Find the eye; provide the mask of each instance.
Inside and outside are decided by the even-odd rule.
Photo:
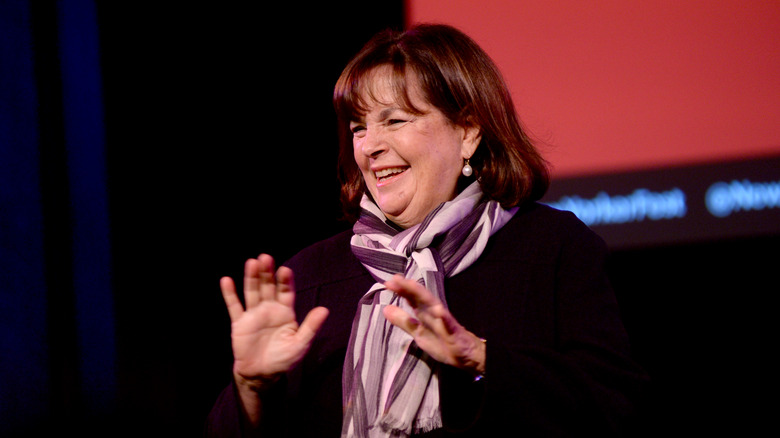
[[[398,125],[409,122],[409,120],[403,119],[388,119],[386,123],[387,123],[388,126]]]
[[[351,122],[349,126],[350,131],[351,131],[354,136],[358,136],[362,135],[365,131],[365,125],[360,123],[355,122]]]

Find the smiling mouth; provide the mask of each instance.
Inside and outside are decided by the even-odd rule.
[[[396,176],[401,174],[406,171],[409,167],[394,167],[392,168],[388,168],[379,170],[375,172],[375,176],[380,184],[381,183],[385,182],[391,179]]]

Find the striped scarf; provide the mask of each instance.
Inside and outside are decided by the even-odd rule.
[[[405,299],[384,288],[383,283],[397,273],[420,282],[446,305],[444,290],[444,278],[454,276],[472,264],[482,253],[490,236],[504,225],[517,210],[504,210],[497,202],[485,200],[478,182],[474,182],[453,200],[440,205],[419,224],[406,230],[400,230],[388,224],[382,211],[364,195],[361,203],[362,213],[353,228],[352,251],[377,281],[361,299],[353,324],[343,372],[343,391],[344,413],[342,437],[402,437],[443,427],[439,409],[438,364],[416,345],[411,336],[388,322],[381,311],[386,305],[396,305],[411,313],[412,309]]]

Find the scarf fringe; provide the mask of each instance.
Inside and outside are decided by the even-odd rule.
[[[438,416],[434,418],[420,419],[416,419],[414,424],[410,431],[407,424],[401,419],[386,415],[381,422],[380,426],[383,432],[391,435],[392,436],[408,436],[412,434],[417,434],[426,433],[443,427],[443,422],[441,416]]]

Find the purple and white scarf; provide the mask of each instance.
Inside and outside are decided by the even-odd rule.
[[[451,201],[441,204],[418,225],[400,231],[387,223],[385,216],[375,203],[364,196],[361,202],[362,214],[353,227],[352,251],[377,281],[361,299],[354,320],[343,373],[343,392],[344,414],[342,437],[402,437],[443,427],[439,408],[438,363],[419,348],[411,336],[388,322],[381,312],[386,305],[396,305],[409,312],[413,312],[407,301],[384,287],[383,283],[397,273],[417,280],[445,304],[444,278],[454,276],[472,264],[482,253],[490,237],[512,217],[517,209],[505,210],[495,201],[485,200],[478,182],[474,182]]]

